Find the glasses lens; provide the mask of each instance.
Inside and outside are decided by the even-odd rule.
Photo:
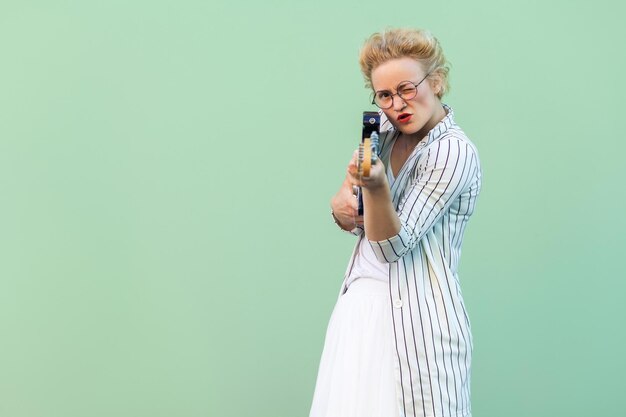
[[[391,93],[383,91],[379,91],[381,92],[376,92],[374,96],[374,101],[377,106],[383,109],[385,109],[391,107],[392,103],[392,98]]]
[[[397,90],[399,95],[404,99],[409,99],[414,98],[417,92],[417,88],[413,83],[407,82],[408,83],[403,83],[398,86]]]

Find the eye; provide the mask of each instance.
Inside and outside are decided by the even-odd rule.
[[[390,93],[386,91],[380,91],[376,93],[377,100],[378,99],[387,99],[390,97]]]
[[[413,84],[404,84],[400,86],[399,86],[398,90],[401,95],[407,95],[413,93],[415,90],[415,88]]]

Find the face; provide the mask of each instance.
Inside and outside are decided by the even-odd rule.
[[[436,95],[439,88],[437,80],[433,81],[429,77],[419,84],[415,97],[408,99],[402,99],[397,95],[393,95],[393,104],[391,108],[382,110],[393,125],[405,135],[414,136],[418,139],[422,138],[446,115],[440,100]],[[416,84],[420,82],[426,75],[420,64],[412,58],[406,57],[387,61],[373,70],[371,76],[372,85],[375,92],[386,91],[390,94],[396,94],[398,85],[405,81],[410,81]]]

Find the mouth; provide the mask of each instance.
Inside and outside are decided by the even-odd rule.
[[[412,114],[404,113],[397,117],[397,121],[401,123],[407,123],[411,120],[412,116]]]

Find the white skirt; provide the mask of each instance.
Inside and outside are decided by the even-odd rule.
[[[394,369],[394,344],[388,285],[383,281],[370,278],[359,278],[350,284],[346,293],[340,296],[330,318],[321,359],[309,417],[399,417]]]

